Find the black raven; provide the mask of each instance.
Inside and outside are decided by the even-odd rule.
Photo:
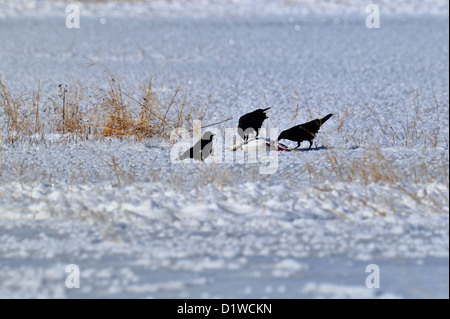
[[[271,107],[264,109],[258,109],[252,112],[246,114],[240,117],[238,127],[238,134],[243,138],[245,142],[248,140],[248,135],[254,131],[256,131],[256,136],[258,136],[259,130],[263,124],[264,120],[268,118],[267,114],[265,112]]]
[[[320,128],[333,114],[329,114],[321,119],[316,119],[306,123],[295,126],[286,130],[282,131],[277,140],[278,141],[282,139],[286,139],[294,141],[298,143],[297,148],[299,147],[302,141],[309,141],[310,144],[309,149],[311,149],[312,141],[315,137]]]
[[[203,135],[201,139],[192,147],[186,151],[177,159],[182,160],[183,160],[187,158],[194,158],[194,159],[203,161],[211,154],[212,150],[212,139],[214,135],[212,132],[208,131],[203,134]]]

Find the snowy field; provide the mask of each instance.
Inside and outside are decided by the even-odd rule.
[[[68,1],[0,1],[0,80],[13,96],[26,98],[40,86],[39,120],[44,126],[38,134],[15,137],[8,129],[8,115],[4,106],[0,111],[0,298],[449,298],[449,22],[447,1],[399,1],[397,7],[388,1],[372,1],[380,5],[380,28],[366,28],[366,3],[362,1],[230,1],[116,2],[80,4],[80,28],[67,29],[65,9]],[[52,128],[54,102],[60,98],[60,84],[105,87],[105,66],[129,92],[136,92],[151,78],[162,95],[172,96],[179,84],[190,110],[206,110],[202,125],[233,119],[208,128],[217,132],[214,154],[205,162],[171,160],[172,143],[159,137],[141,139],[105,137],[74,140]],[[227,128],[235,128],[241,114],[271,106],[264,127],[281,130],[333,112],[333,117],[322,126],[310,152],[304,142],[300,151],[269,153],[273,170],[264,174],[265,163],[252,163],[248,158],[228,160],[237,153],[220,146]],[[380,288],[367,288],[367,265],[378,265]],[[66,287],[67,265],[79,266],[79,288]]]

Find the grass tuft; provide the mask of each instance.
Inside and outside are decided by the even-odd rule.
[[[181,85],[178,85],[173,93],[167,96],[162,95],[163,86],[159,92],[155,90],[151,79],[142,87],[140,92],[132,94],[124,88],[120,80],[108,70],[103,87],[84,87],[78,82],[71,81],[67,84],[58,84],[58,94],[49,96],[50,103],[43,105],[40,101],[40,82],[36,92],[15,98],[0,79],[0,107],[3,111],[5,120],[2,129],[6,134],[5,142],[12,142],[28,136],[52,133],[60,134],[65,141],[110,138],[131,138],[137,140],[157,137],[171,143],[170,134],[173,129],[184,126],[191,130],[194,120],[204,118],[207,108],[196,111],[188,105],[187,92],[182,93]]]

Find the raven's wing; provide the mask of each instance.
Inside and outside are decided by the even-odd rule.
[[[212,152],[212,149],[213,145],[212,141],[210,141],[205,145],[204,145],[201,151],[201,160],[203,160],[207,158]]]
[[[321,126],[321,122],[320,119],[316,119],[309,122],[302,124],[299,126],[302,130],[311,134],[311,135],[315,135],[319,130]]]

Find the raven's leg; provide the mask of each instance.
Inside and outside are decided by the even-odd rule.
[[[310,150],[312,146],[312,140],[309,140],[310,145],[308,150]]]

